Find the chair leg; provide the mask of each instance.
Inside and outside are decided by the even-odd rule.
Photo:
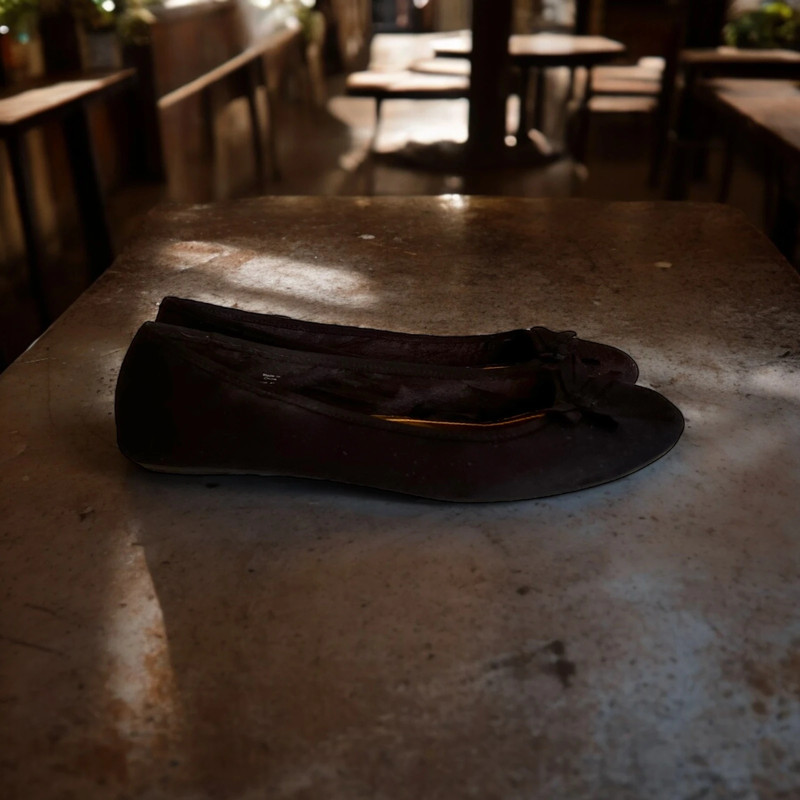
[[[246,65],[244,75],[245,91],[251,128],[251,133],[255,166],[258,175],[259,183],[263,183],[265,170],[263,147],[262,125],[257,102],[259,81],[259,77],[256,60]]]
[[[374,149],[375,143],[376,145],[382,118],[382,110],[384,98],[376,95],[375,100],[375,121],[372,139],[370,143],[370,150]]]
[[[566,101],[568,105],[572,101],[575,89],[576,67],[569,67],[569,76],[567,89],[566,94]]]
[[[653,189],[657,188],[661,180],[662,171],[667,152],[670,135],[669,129],[672,104],[672,87],[667,77],[663,78],[657,106],[654,114],[650,164],[648,176],[648,186]],[[674,76],[669,79],[674,81]]]
[[[518,124],[516,136],[517,144],[520,145],[526,142],[528,138],[528,132],[530,127],[529,118],[529,70],[525,65],[519,68],[519,101]]]
[[[562,109],[562,117],[564,132],[564,138],[565,144],[568,140],[568,134],[570,111],[572,107],[575,90],[576,78],[576,67],[569,67],[569,76]]]
[[[578,121],[573,154],[576,161],[585,164],[587,158],[590,115],[590,101],[593,95],[593,82],[592,69],[587,67],[586,71],[584,91],[578,111]]]
[[[266,117],[266,127],[267,145],[272,179],[280,182],[281,176],[277,151],[277,106],[272,88],[269,83],[269,77],[264,58],[259,56],[254,65],[256,78],[256,85],[263,85],[265,93]]]

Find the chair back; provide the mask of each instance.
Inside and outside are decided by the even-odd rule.
[[[680,0],[576,0],[575,32],[581,35],[602,35],[623,42],[627,48],[627,60],[631,63],[637,63],[641,57],[660,56],[669,61],[675,58],[682,42],[687,6],[704,5]]]

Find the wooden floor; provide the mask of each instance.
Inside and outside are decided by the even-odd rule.
[[[380,131],[374,131],[374,103],[369,99],[343,97],[343,78],[330,80],[325,101],[314,103],[303,83],[291,86],[276,108],[277,150],[281,180],[257,177],[250,140],[248,111],[244,100],[233,100],[218,114],[213,155],[200,134],[199,110],[189,105],[164,115],[164,139],[168,179],[166,185],[133,185],[109,198],[109,211],[118,252],[151,207],[161,201],[200,203],[264,194],[299,195],[412,195],[471,194],[536,197],[583,197],[620,200],[658,199],[661,193],[646,186],[651,129],[648,117],[641,115],[593,115],[588,170],[566,158],[539,169],[484,171],[467,175],[420,168],[397,156],[411,142],[464,141],[467,131],[467,103],[463,100],[419,102],[397,100],[384,104]],[[39,334],[25,282],[25,263],[4,263],[0,283],[0,366],[11,361]],[[89,285],[84,251],[76,223],[74,229],[58,231],[47,243],[49,298],[54,313],[61,313]],[[730,203],[744,209],[755,224],[761,223],[761,182],[751,170],[739,168],[735,176]],[[563,134],[563,107],[556,101],[549,110],[546,131],[557,145]],[[718,156],[713,155],[709,182],[694,186],[692,199],[714,200]],[[509,103],[509,130],[513,130],[516,110],[513,98]]]

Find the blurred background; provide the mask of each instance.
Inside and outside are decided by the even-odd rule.
[[[793,3],[748,0],[474,0],[395,0],[0,0],[0,368],[8,364],[100,274],[156,203],[203,203],[253,195],[408,195],[454,193],[637,200],[684,199],[728,202],[740,208],[796,263],[796,152],[798,109],[794,96],[800,76],[800,13]],[[719,101],[726,91],[769,102],[782,127],[774,138],[760,117],[737,116]],[[496,41],[512,43],[497,57]]]

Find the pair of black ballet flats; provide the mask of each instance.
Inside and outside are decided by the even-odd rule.
[[[115,403],[118,444],[125,456],[151,471],[191,474],[251,474],[324,479],[449,501],[482,502],[539,498],[590,487],[628,475],[660,458],[674,446],[685,427],[681,411],[657,392],[635,385],[639,369],[632,358],[619,349],[539,327],[480,336],[428,336],[315,323],[241,311],[168,296],[162,302],[155,322],[146,322],[135,336],[120,370]]]

